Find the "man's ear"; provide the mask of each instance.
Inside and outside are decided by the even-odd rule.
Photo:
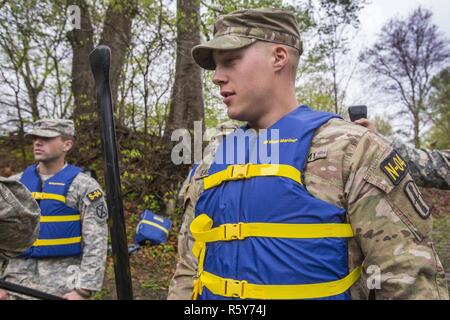
[[[273,47],[272,52],[274,60],[273,66],[274,66],[276,71],[280,71],[281,70],[287,65],[289,57],[288,49],[284,46],[280,45],[277,45]]]
[[[73,148],[74,142],[72,139],[68,139],[64,141],[64,143],[63,148],[64,152],[68,152]]]

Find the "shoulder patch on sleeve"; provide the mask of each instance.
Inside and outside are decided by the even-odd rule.
[[[97,189],[87,194],[87,199],[92,203],[101,198],[103,195],[102,191],[99,189]]]
[[[431,208],[427,205],[414,181],[410,181],[406,183],[404,190],[407,196],[415,210],[419,215],[421,218],[426,219],[430,216],[431,212]]]
[[[400,155],[397,151],[394,150],[381,162],[380,167],[381,169],[394,185],[398,185],[404,178],[408,172],[408,166],[406,162]]]
[[[96,209],[96,217],[99,221],[103,221],[107,219],[108,217],[108,212],[106,207],[104,203],[100,203],[95,209]]]

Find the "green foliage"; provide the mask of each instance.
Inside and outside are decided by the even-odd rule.
[[[426,136],[425,141],[426,147],[433,149],[443,150],[444,149],[450,149],[450,131],[448,123],[446,126],[440,125],[433,126],[430,130]],[[450,119],[450,110],[447,110],[445,116],[447,124]]]
[[[450,245],[448,240],[450,239],[450,216],[447,214],[442,217],[434,219],[433,222],[433,232],[432,237],[439,257],[444,269],[448,273],[450,269]],[[450,293],[450,286],[449,288],[449,295]]]
[[[137,149],[131,149],[129,150],[121,150],[121,154],[124,156],[123,160],[125,161],[129,161],[129,159],[134,159],[142,157],[142,156],[141,152]]]
[[[93,294],[91,298],[93,300],[104,300],[109,293],[109,290],[105,288],[102,289],[102,290]]]
[[[382,117],[377,115],[377,116],[374,117],[372,121],[376,128],[379,133],[387,137],[391,136],[393,134],[393,130],[391,124],[383,118]]]
[[[64,10],[65,6],[64,1],[4,1],[0,13],[0,59],[3,71],[0,83],[3,93],[0,97],[0,104],[6,106],[6,110],[11,112],[9,116],[21,124],[26,124],[31,120],[37,120],[46,116],[53,116],[68,117],[68,106],[72,98],[70,91],[70,70],[68,61],[69,49],[65,42],[64,24],[66,19]]]
[[[149,209],[153,211],[154,212],[160,212],[160,207],[159,203],[154,195],[144,195],[144,197],[139,201],[138,208],[140,208],[141,211],[147,209]]]
[[[433,126],[427,136],[425,141],[428,147],[434,149],[450,149],[450,66],[442,71],[432,79],[431,83],[432,89],[429,99],[430,116],[433,122]]]
[[[312,78],[310,81],[303,84],[297,88],[297,98],[302,104],[306,104],[311,107],[317,110],[324,111],[333,111],[333,106],[334,104],[332,94],[332,84],[322,78]]]
[[[212,80],[213,72],[206,72],[204,75],[203,87],[204,97],[205,112],[205,116],[204,120],[206,128],[212,128],[216,127],[220,123],[225,122],[228,118],[226,112],[226,106],[223,104],[222,99],[219,95],[219,91],[217,86],[213,84]]]
[[[160,289],[160,284],[154,279],[149,279],[145,281],[141,284],[141,286],[142,288],[150,290],[155,291]]]
[[[321,110],[342,113],[344,108],[348,84],[353,76],[353,71],[348,66],[353,64],[348,56],[351,37],[359,27],[358,14],[365,4],[365,0],[322,0],[309,2],[307,10],[311,22],[303,36],[305,52],[300,60],[298,75],[300,86],[308,88],[303,92],[309,92],[305,96]]]
[[[358,14],[362,9],[367,2],[367,0],[320,0],[320,7],[326,12],[329,17],[333,17],[334,20],[340,23],[351,24],[356,27],[360,23],[359,19]],[[332,28],[328,25],[324,25],[323,29],[332,32]]]

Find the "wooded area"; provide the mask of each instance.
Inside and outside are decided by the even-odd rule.
[[[380,30],[376,43],[367,45],[355,61],[348,61],[348,54],[360,25],[359,14],[366,4],[365,0],[270,1],[266,0],[116,0],[106,1],[84,0],[28,0],[10,1],[2,0],[0,8],[0,175],[8,176],[22,170],[33,161],[31,146],[24,137],[32,122],[44,118],[65,118],[75,120],[77,136],[76,147],[68,159],[75,164],[95,171],[103,184],[102,154],[94,82],[89,63],[89,52],[99,44],[106,44],[112,50],[111,85],[120,157],[122,192],[125,202],[128,237],[132,238],[140,212],[145,209],[170,217],[175,222],[168,244],[146,248],[131,257],[133,279],[137,298],[163,299],[174,267],[177,232],[180,228],[182,205],[178,199],[179,187],[188,174],[190,165],[174,165],[170,160],[172,144],[171,133],[178,128],[193,130],[194,121],[203,121],[203,126],[214,127],[227,119],[218,91],[211,82],[212,73],[202,71],[194,62],[190,54],[191,48],[212,36],[212,24],[219,15],[243,8],[280,7],[294,11],[298,19],[305,48],[297,75],[297,100],[316,109],[336,112],[347,118],[347,107],[354,103],[348,98],[352,80],[359,74],[364,74],[365,82],[372,84],[373,92],[367,92],[367,104],[370,109],[370,98],[381,94],[392,101],[397,111],[395,117],[404,119],[402,127],[391,126],[392,118],[378,116],[373,119],[380,131],[389,136],[395,135],[418,147],[450,149],[450,43],[434,23],[432,11],[421,7],[391,20]],[[434,207],[434,213],[442,231],[438,236],[444,244],[438,242],[446,268],[450,268],[450,249],[447,245],[450,229],[448,210],[450,203],[449,193],[431,189],[423,191]],[[110,260],[104,289],[96,298],[110,298],[114,296],[112,266]],[[72,27],[79,8],[80,28]]]

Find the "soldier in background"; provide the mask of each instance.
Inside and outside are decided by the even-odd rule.
[[[18,181],[0,176],[0,259],[8,259],[18,255],[30,247],[37,238],[39,230],[39,222],[40,210],[38,205],[32,197],[30,192]]]
[[[73,122],[69,120],[53,119],[45,119],[35,122],[32,131],[26,135],[33,137],[33,150],[35,159],[38,163],[29,167],[23,172],[11,178],[19,180],[32,192],[33,198],[37,200],[41,209],[40,228],[39,236],[32,246],[18,257],[9,260],[3,276],[6,281],[16,283],[51,294],[58,295],[70,300],[88,299],[95,292],[101,290],[105,270],[107,247],[107,208],[101,188],[94,179],[83,173],[81,169],[65,162],[66,155],[73,147],[75,135]],[[23,297],[0,290],[0,299]]]
[[[268,212],[273,212],[273,219],[288,222],[289,216],[283,216],[279,211],[292,209],[304,210],[302,200],[285,202],[283,195],[273,200],[274,190],[258,187],[258,183],[265,183],[271,177],[259,178],[257,165],[251,178],[247,176],[250,171],[234,173],[234,169],[243,165],[234,165],[230,174],[218,170],[215,151],[229,136],[234,137],[235,131],[212,142],[211,152],[195,167],[183,189],[184,213],[178,245],[179,261],[169,288],[168,299],[188,299],[192,297],[225,299],[231,297],[257,299],[310,297],[338,299],[367,299],[370,290],[375,289],[375,299],[448,299],[448,291],[443,270],[430,237],[432,222],[429,208],[418,191],[402,158],[382,139],[368,130],[331,116],[330,120],[315,128],[309,150],[298,146],[305,139],[286,139],[284,148],[299,148],[302,157],[306,154],[305,165],[301,169],[301,181],[297,185],[288,179],[282,180],[275,175],[271,178],[275,186],[284,181],[292,187],[285,191],[286,198],[293,194],[289,191],[302,189],[313,196],[308,200],[328,203],[333,210],[346,211],[343,219],[352,230],[353,236],[348,239],[348,252],[339,252],[344,262],[348,253],[348,268],[340,270],[348,275],[336,280],[340,288],[318,293],[298,280],[292,284],[291,280],[300,275],[308,278],[305,283],[313,283],[326,291],[330,284],[316,281],[328,267],[334,268],[339,265],[333,263],[305,274],[304,270],[321,259],[298,264],[300,247],[291,244],[287,247],[273,235],[265,244],[279,244],[276,255],[269,254],[264,246],[260,246],[259,234],[227,238],[227,233],[216,232],[221,226],[228,228],[240,222],[243,229],[248,221],[241,221],[239,215],[258,214],[258,219]],[[241,10],[221,17],[215,22],[213,40],[193,48],[193,59],[203,68],[215,71],[213,82],[220,87],[230,118],[248,122],[248,126],[260,129],[291,121],[292,135],[297,134],[306,127],[315,125],[310,121],[302,121],[301,113],[317,120],[318,114],[295,101],[294,79],[301,48],[298,26],[292,13],[274,9]],[[370,277],[378,268],[379,287],[369,287]],[[222,251],[237,246],[241,254],[221,255]],[[249,240],[255,245],[252,253],[243,251]],[[324,251],[316,247],[303,258]],[[240,187],[241,192],[228,192],[234,186]],[[292,259],[282,260],[281,256],[290,253]],[[259,211],[249,209],[249,205],[256,207],[263,204]],[[268,282],[275,277],[280,277],[282,281]],[[239,266],[240,260],[245,261],[247,267]],[[264,234],[272,234],[274,230],[264,230]],[[264,191],[251,195],[256,189]],[[216,222],[231,218],[230,222]],[[253,183],[255,188],[244,188]],[[271,263],[267,258],[278,259]],[[216,171],[210,171],[212,164]]]
[[[373,123],[367,119],[363,118],[354,122],[365,127],[374,133],[379,135],[391,144],[393,148],[397,150],[408,163],[411,176],[412,176],[417,184],[422,187],[430,187],[445,190],[450,190],[450,150],[437,150],[419,149],[407,146],[407,145],[397,138],[395,138],[389,141],[379,133]]]

